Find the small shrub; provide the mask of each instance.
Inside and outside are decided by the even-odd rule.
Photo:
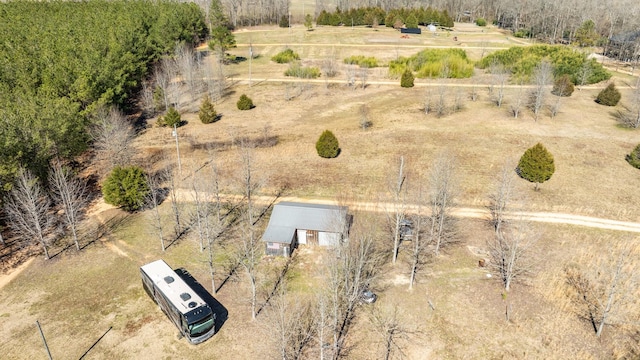
[[[344,59],[344,63],[347,64],[355,64],[363,68],[373,68],[378,66],[378,62],[376,58],[374,57],[367,57],[360,55],[356,56],[351,56],[347,58]]]
[[[300,59],[299,55],[292,50],[290,49],[286,49],[275,55],[270,59],[273,61],[281,64],[284,63],[289,63],[295,60],[299,60]]]
[[[409,88],[414,86],[414,78],[413,74],[409,69],[405,69],[405,70],[402,75],[401,80],[401,87],[405,88]]]
[[[214,105],[209,97],[210,96],[205,96],[201,104],[199,111],[199,118],[203,124],[207,124],[215,122],[217,119],[217,113],[215,109]]]
[[[597,95],[596,102],[599,104],[609,106],[613,106],[617,105],[621,98],[621,93],[616,89],[614,84],[611,83]]]
[[[639,143],[630,154],[626,155],[625,159],[629,164],[638,169],[640,169],[640,145]]]
[[[255,107],[252,101],[249,97],[244,94],[242,94],[237,102],[237,106],[239,110],[249,110]]]
[[[160,126],[165,127],[165,126],[169,127],[173,127],[174,125],[179,126],[181,123],[181,118],[180,114],[174,107],[170,107],[165,116],[161,117],[158,118],[157,124]]]
[[[566,97],[571,96],[574,91],[574,85],[571,81],[568,75],[565,74],[556,79],[551,93],[557,96]]]
[[[480,18],[476,19],[475,23],[477,26],[484,27],[487,25],[487,21],[483,18]]]
[[[150,190],[144,172],[140,167],[133,166],[127,167],[115,167],[102,185],[102,191],[105,201],[110,204],[121,207],[127,211],[134,211],[139,209],[143,206],[145,198]]]
[[[287,76],[302,78],[307,79],[318,78],[320,75],[320,70],[315,67],[301,67],[298,63],[294,63],[285,71],[284,75]]]
[[[325,130],[321,135],[316,144],[316,148],[318,155],[324,158],[334,158],[338,156],[340,151],[339,144],[337,139],[331,131]]]
[[[521,38],[527,38],[530,36],[531,32],[525,29],[521,29],[517,31],[513,34],[514,37]]]

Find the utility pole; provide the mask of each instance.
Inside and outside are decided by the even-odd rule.
[[[178,137],[176,124],[174,124],[173,135],[175,137],[176,143],[177,157],[179,172],[180,176],[182,175],[181,172],[181,163],[179,147],[179,142]]]
[[[36,320],[36,324],[40,333],[41,336],[47,353],[49,360],[52,360],[52,356],[49,349],[44,335],[38,320]]]

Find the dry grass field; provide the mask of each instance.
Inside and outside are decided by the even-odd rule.
[[[399,39],[399,33],[390,29],[322,28],[309,32],[299,27],[279,29],[277,27],[242,30],[236,33],[238,47],[230,52],[239,56],[247,56],[247,44],[255,44],[254,52],[260,56],[252,62],[252,76],[256,79],[249,88],[248,61],[226,66],[232,83],[228,96],[215,106],[222,117],[217,123],[202,125],[195,112],[182,115],[188,124],[178,129],[184,180],[180,186],[188,188],[191,174],[211,159],[211,152],[222,169],[225,192],[238,192],[238,153],[232,139],[243,137],[259,142],[265,138],[278,138],[273,146],[255,148],[255,172],[264,184],[260,191],[265,196],[286,188],[284,195],[328,199],[353,199],[368,202],[386,201],[389,180],[400,156],[405,156],[410,186],[427,185],[431,161],[443,151],[455,156],[460,190],[456,201],[461,207],[486,207],[490,187],[506,160],[517,160],[526,149],[541,141],[555,157],[556,171],[551,179],[534,192],[533,185],[519,179],[517,186],[524,199],[522,209],[594,216],[640,223],[640,172],[623,159],[640,141],[639,131],[618,127],[611,110],[593,102],[602,84],[585,88],[562,100],[561,112],[552,119],[546,112],[536,121],[527,109],[517,120],[508,111],[518,89],[508,87],[504,105],[500,109],[491,103],[486,83],[478,82],[478,101],[467,100],[472,81],[446,81],[446,87],[436,80],[419,80],[420,87],[401,89],[398,80],[388,79],[385,68],[372,71],[365,89],[351,89],[343,83],[316,82],[283,83],[285,67],[268,60],[288,45],[299,53],[305,64],[317,64],[332,53],[340,63],[348,55],[376,56],[384,62],[412,54],[425,46],[465,46],[474,60],[483,53],[521,42],[494,29],[481,29],[470,25],[457,26],[452,33]],[[48,261],[39,258],[0,291],[0,357],[20,360],[46,357],[35,323],[40,320],[54,358],[81,358],[86,351],[86,359],[270,359],[280,358],[277,350],[269,339],[275,332],[268,322],[268,307],[257,320],[251,322],[248,287],[243,272],[233,275],[215,297],[229,312],[217,336],[196,347],[179,338],[175,328],[141,289],[138,266],[162,257],[173,267],[186,267],[209,290],[206,254],[200,253],[194,233],[170,246],[164,254],[154,236],[146,213],[126,214],[103,204],[97,205],[87,227],[101,231],[85,238],[82,252],[65,251]],[[588,323],[580,320],[566,300],[563,268],[580,259],[582,252],[601,253],[612,240],[637,241],[638,238],[621,232],[596,230],[566,225],[536,225],[542,237],[536,246],[534,274],[514,284],[505,301],[499,280],[487,278],[487,269],[478,267],[479,251],[493,233],[484,220],[459,219],[459,242],[431,261],[418,276],[418,284],[408,291],[407,249],[403,249],[397,266],[385,265],[374,288],[380,297],[373,306],[362,306],[348,339],[351,359],[382,359],[382,338],[371,320],[373,311],[390,311],[397,307],[400,321],[406,332],[393,356],[406,359],[608,359],[625,357],[622,327],[606,328],[602,339],[597,339]],[[152,120],[136,141],[141,162],[165,152],[165,162],[175,161],[175,142],[170,130],[153,126]],[[428,91],[445,90],[449,99],[457,94],[465,98],[462,110],[439,118],[422,110]],[[301,251],[292,274],[292,291],[306,293],[316,274],[314,251]],[[315,143],[322,131],[330,129],[340,141],[341,154],[336,159],[323,159],[316,154]],[[249,111],[239,111],[235,102],[242,93],[252,98],[256,107]],[[628,91],[629,76],[614,74],[613,80],[623,90],[623,103]],[[360,129],[360,111],[366,105],[372,127]],[[268,290],[269,279],[262,279],[261,302]],[[511,321],[505,321],[505,304],[511,303]],[[221,250],[218,260],[222,267],[226,254]],[[265,269],[275,265],[268,259],[261,265]],[[169,213],[170,204],[162,204],[162,211]],[[398,82],[397,86],[377,82]],[[335,79],[345,81],[341,72]]]

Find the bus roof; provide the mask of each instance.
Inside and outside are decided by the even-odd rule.
[[[154,283],[157,287],[176,307],[183,315],[197,308],[206,304],[199,295],[196,294],[194,290],[189,287],[185,282],[167,263],[162,260],[158,260],[142,266],[141,269]]]

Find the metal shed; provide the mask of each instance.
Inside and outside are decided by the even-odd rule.
[[[348,213],[348,208],[343,206],[289,202],[280,202],[274,206],[269,222],[262,239],[266,244],[266,255],[275,255],[290,256],[293,250],[300,244],[306,245],[335,246],[347,235],[350,223],[350,217]]]

